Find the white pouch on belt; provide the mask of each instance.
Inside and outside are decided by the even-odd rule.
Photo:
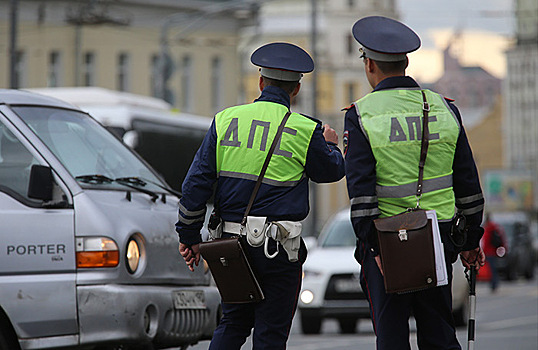
[[[250,245],[254,247],[258,247],[263,244],[265,239],[266,223],[266,217],[247,216],[246,228],[246,235],[247,241]]]
[[[290,221],[280,221],[276,222],[272,222],[269,230],[268,235],[275,240],[280,242],[280,243],[288,255],[289,261],[294,262],[298,260],[298,254],[300,247],[300,236],[302,229],[302,225],[300,222]]]

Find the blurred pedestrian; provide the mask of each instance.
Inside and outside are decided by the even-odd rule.
[[[344,152],[346,159],[346,177],[351,206],[351,218],[358,241],[355,256],[362,267],[360,280],[363,291],[369,298],[372,321],[377,338],[376,343],[379,350],[409,349],[409,317],[413,313],[417,325],[418,345],[420,349],[461,349],[456,335],[451,302],[452,265],[461,250],[462,263],[467,267],[476,268],[484,264],[485,257],[478,245],[483,232],[481,226],[484,201],[477,171],[458,110],[452,101],[430,90],[422,89],[413,78],[404,75],[408,64],[407,54],[420,48],[420,40],[415,32],[400,22],[384,17],[372,16],[363,18],[355,23],[352,30],[355,39],[360,43],[365,72],[373,91],[349,106],[345,114]],[[423,107],[429,110],[429,139],[420,207],[425,210],[436,210],[447,262],[448,284],[406,294],[386,293],[384,284],[374,219],[398,214],[417,206],[416,196],[421,148]],[[455,216],[455,206],[466,218],[467,242],[459,248],[450,237]],[[427,102],[423,104],[423,92]],[[414,266],[409,262],[410,270]]]
[[[507,240],[503,228],[492,220],[490,215],[488,213],[484,225],[484,234],[482,238],[481,243],[491,273],[490,286],[492,292],[496,291],[499,285],[498,260],[506,254],[507,250]]]
[[[299,92],[301,76],[315,68],[310,56],[298,46],[287,43],[270,43],[257,49],[251,56],[251,62],[260,68],[259,88],[262,94],[252,103],[231,107],[217,114],[190,168],[183,185],[176,228],[180,238],[180,252],[191,270],[199,263],[200,230],[204,221],[207,202],[211,196],[215,185],[215,212],[223,222],[222,238],[243,234],[241,222],[266,156],[279,126],[286,115],[291,113],[271,159],[249,215],[264,219],[260,230],[265,230],[264,223],[292,221],[298,228],[309,212],[309,180],[321,183],[339,181],[344,175],[344,159],[337,145],[339,135],[328,125],[322,126],[319,120],[290,111],[291,101]],[[243,304],[222,303],[223,315],[214,333],[209,350],[239,350],[253,329],[253,348],[258,350],[269,349],[285,349],[302,282],[302,265],[306,258],[306,247],[301,238],[298,259],[288,258],[286,241],[266,237],[265,246],[246,245],[252,266],[265,297],[262,302]]]

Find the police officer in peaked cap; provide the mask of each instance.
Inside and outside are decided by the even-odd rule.
[[[193,270],[200,260],[199,245],[201,238],[200,233],[206,214],[206,203],[214,192],[214,216],[220,220],[222,229],[211,231],[214,236],[229,237],[243,234],[249,229],[241,230],[242,219],[259,174],[278,127],[290,108],[292,99],[299,93],[301,77],[314,69],[314,62],[304,50],[290,43],[276,42],[259,47],[251,56],[251,62],[260,68],[259,88],[262,93],[254,102],[227,108],[216,114],[208,132],[194,159],[183,184],[176,229],[180,239],[180,252],[189,268]],[[335,182],[343,178],[345,170],[343,156],[337,146],[338,136],[334,130],[313,118],[293,112],[286,121],[285,128],[274,152],[249,215],[264,223],[278,223],[295,227],[296,233],[300,232],[300,221],[305,219],[309,211],[308,186],[310,180],[319,183]],[[251,264],[265,297],[261,302],[242,304],[222,303],[223,316],[214,333],[210,346],[212,350],[239,350],[253,329],[253,348],[258,350],[267,349],[285,349],[301,285],[302,265],[306,258],[307,250],[300,236],[295,239],[299,250],[294,250],[279,236],[265,232],[262,241],[246,245]]]
[[[451,305],[452,265],[460,254],[463,265],[477,269],[484,264],[485,257],[478,244],[483,233],[481,226],[484,202],[476,167],[458,109],[453,101],[427,89],[422,89],[414,79],[404,74],[408,64],[407,54],[420,48],[420,40],[417,34],[403,23],[381,16],[360,18],[353,26],[352,33],[361,46],[360,55],[364,63],[365,74],[373,90],[345,109],[344,151],[346,162],[346,174],[353,228],[358,239],[355,256],[362,268],[360,284],[369,299],[372,320],[377,339],[377,349],[384,350],[410,349],[409,338],[409,318],[412,313],[416,319],[418,348],[423,349],[462,349],[457,339]],[[422,90],[429,105],[429,143],[424,171],[424,189],[419,203],[422,209],[436,211],[447,264],[449,284],[405,294],[386,293],[374,219],[396,215],[417,206],[416,194],[421,143],[421,123],[424,107]],[[467,240],[462,244],[453,223],[456,217],[466,219]]]

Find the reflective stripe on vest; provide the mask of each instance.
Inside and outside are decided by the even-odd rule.
[[[360,125],[368,139],[376,160],[377,194],[381,217],[395,215],[416,206],[416,193],[422,133],[422,97],[419,89],[394,89],[377,91],[369,94],[355,103]],[[443,97],[425,89],[427,100],[430,106],[429,119],[429,147],[424,171],[423,194],[419,205],[425,209],[435,209],[439,220],[447,220],[453,218],[455,203],[452,187],[452,165],[460,127],[458,121]]]
[[[238,178],[256,181],[266,157],[267,153],[276,134],[279,125],[287,112],[287,108],[281,104],[261,101],[249,104],[231,107],[215,115],[215,121],[217,136],[217,171],[219,176]],[[304,178],[304,169],[308,147],[317,123],[296,113],[291,113],[282,134],[281,141],[277,144],[262,183],[277,186],[294,186]]]

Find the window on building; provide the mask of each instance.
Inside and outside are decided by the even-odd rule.
[[[345,102],[344,100],[344,104],[346,105],[354,101],[358,98],[356,94],[357,92],[355,87],[356,87],[354,83],[347,83],[346,86],[346,96],[347,98]]]
[[[352,55],[354,52],[355,45],[355,41],[352,35],[353,34],[347,33],[346,41],[347,47],[347,53],[348,55]]]
[[[157,79],[159,72],[159,55],[154,53],[151,57],[150,62],[150,90],[153,97],[157,97],[159,94],[158,88],[156,84],[158,80]]]
[[[211,96],[212,110],[216,111],[222,108],[222,86],[221,86],[223,70],[222,67],[222,59],[219,57],[213,57],[211,65]]]
[[[18,50],[16,53],[15,63],[14,68],[14,82],[15,84],[14,88],[21,88],[25,86],[25,76],[26,68],[25,70],[26,62],[26,55],[23,50]]]
[[[121,53],[118,55],[117,66],[117,90],[122,91],[129,91],[129,55],[126,53]]]
[[[48,68],[47,87],[57,87],[61,86],[61,57],[60,52],[56,51],[52,51],[49,55],[48,60]]]
[[[191,56],[188,55],[183,57],[182,64],[182,76],[181,83],[182,99],[181,103],[185,112],[191,112],[193,107],[192,104],[192,99],[193,91],[192,93],[193,85],[192,73],[193,67],[192,60]]]
[[[95,84],[96,67],[95,66],[95,54],[92,52],[88,52],[84,54],[83,71],[83,85],[86,86],[94,86]]]

